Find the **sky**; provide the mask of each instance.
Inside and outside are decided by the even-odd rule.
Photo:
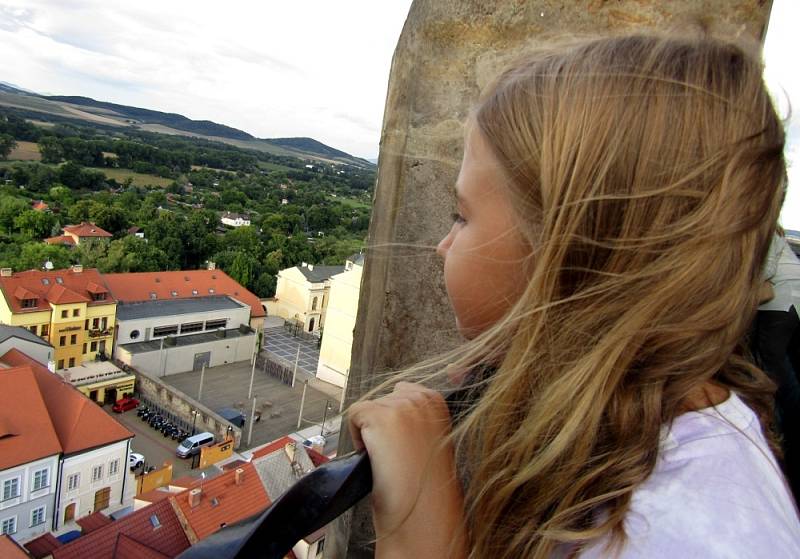
[[[141,0],[134,2],[110,2],[106,0],[0,0],[0,80],[40,93],[87,96],[100,100],[182,114],[192,119],[211,120],[265,138],[307,136],[361,158],[376,159],[392,56],[412,0],[315,0],[269,1]],[[791,55],[800,51],[800,0],[774,0],[765,50],[767,80],[784,115],[790,104],[800,113],[800,73]],[[800,231],[800,116],[787,123],[789,133],[790,187],[782,218],[784,227]]]

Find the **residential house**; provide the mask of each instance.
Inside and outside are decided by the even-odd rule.
[[[60,457],[62,449],[39,386],[30,365],[0,370],[0,534],[7,534],[18,542],[22,542],[52,530],[56,498],[56,482]]]
[[[363,254],[356,254],[347,259],[344,271],[331,277],[325,324],[325,334],[322,339],[316,377],[340,387],[345,386],[350,366],[351,353],[362,277],[364,258]]]
[[[331,277],[344,271],[346,266],[319,266],[303,262],[301,265],[279,271],[277,279],[276,294],[275,300],[267,303],[271,315],[279,316],[288,321],[294,321],[302,326],[303,330],[307,332],[317,332],[324,326],[330,286]]]
[[[7,382],[9,373],[18,376],[32,374],[45,409],[39,408],[36,417],[38,431],[46,432],[48,422],[56,437],[58,459],[57,468],[50,473],[50,489],[55,495],[55,502],[45,512],[53,530],[57,530],[66,523],[106,508],[127,506],[132,499],[132,489],[127,466],[130,444],[133,434],[58,375],[52,373],[40,363],[15,348],[0,357],[0,366],[11,367],[7,370],[0,369],[0,378]],[[13,433],[18,429],[14,426],[18,416],[27,411],[9,405],[0,405],[0,416],[11,427],[9,432]],[[20,391],[15,383],[13,391],[0,390],[2,394],[8,393],[16,399]],[[13,442],[14,437],[0,438],[0,445],[7,439]],[[25,374],[13,371],[30,371]],[[0,452],[5,457],[8,453]]]
[[[32,203],[32,209],[36,211],[44,212],[45,211],[49,211],[49,205],[42,200],[33,200]]]
[[[221,222],[225,225],[234,227],[251,226],[250,216],[241,214],[225,211],[221,217]]]
[[[37,361],[43,364],[47,364],[48,368],[52,370],[55,368],[54,357],[54,350],[53,346],[27,328],[19,326],[8,326],[0,323],[0,355],[4,354],[11,349],[16,348]]]
[[[55,369],[60,370],[96,359],[101,354],[110,355],[116,314],[116,302],[98,271],[75,265],[71,269],[44,271],[32,270],[14,273],[10,268],[0,268],[0,323],[24,327],[51,344],[54,349]]]
[[[214,295],[183,299],[154,300],[119,304],[117,314],[117,340],[113,356],[122,363],[153,376],[161,376],[200,369],[204,366],[213,366],[249,360],[256,350],[257,337],[255,331],[247,325],[252,311],[248,306],[228,296]]]
[[[45,239],[46,243],[50,244],[72,246],[76,246],[82,243],[101,242],[108,242],[113,236],[111,233],[90,222],[83,222],[77,225],[70,225],[63,227],[63,235]]]
[[[209,263],[207,270],[104,274],[103,279],[116,300],[123,304],[159,300],[187,299],[212,296],[228,296],[250,307],[249,327],[261,331],[266,313],[259,298],[221,270],[217,270],[214,263]]]

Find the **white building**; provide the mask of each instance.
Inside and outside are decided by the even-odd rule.
[[[50,369],[54,371],[55,365],[53,357],[54,353],[54,348],[47,341],[25,328],[20,326],[11,326],[0,324],[0,355],[4,355],[8,351],[15,348],[43,364],[47,364]]]
[[[233,227],[250,226],[251,222],[249,216],[226,211],[222,213],[221,221],[224,225],[228,225]]]
[[[114,351],[115,358],[136,369],[154,376],[160,376],[201,369],[204,364],[208,367],[249,360],[255,351],[256,333],[248,324],[250,320],[250,307],[228,296],[212,296],[187,299],[157,300],[134,303],[119,303],[117,309],[117,341]]]
[[[270,314],[279,316],[289,321],[296,321],[303,325],[303,330],[307,332],[315,332],[325,325],[327,304],[331,277],[345,270],[345,266],[322,266],[304,263],[299,266],[282,270],[278,272],[275,300],[267,303],[269,308]]]
[[[66,523],[101,510],[126,507],[131,504],[133,478],[127,467],[131,439],[134,435],[58,375],[50,372],[40,363],[15,348],[0,356],[0,425],[7,435],[0,438],[0,486],[6,498],[0,505],[0,524],[20,542],[36,537],[47,531],[58,530]]]

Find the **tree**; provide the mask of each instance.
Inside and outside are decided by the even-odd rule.
[[[56,246],[50,245],[40,242],[29,242],[22,244],[20,253],[16,260],[11,263],[11,267],[16,270],[39,269],[44,266],[44,262],[50,261],[55,269],[69,268],[71,261],[70,249],[62,246]]]
[[[42,136],[38,143],[43,163],[58,163],[63,159],[64,151],[58,138],[54,136]]]
[[[229,268],[224,271],[242,285],[248,288],[252,288],[255,278],[255,273],[258,263],[253,256],[244,252],[237,252]]]
[[[55,224],[56,218],[51,213],[38,211],[29,209],[18,215],[14,220],[14,227],[22,234],[32,239],[43,239],[49,235]]]
[[[11,152],[17,145],[17,144],[13,137],[9,134],[2,133],[4,134],[0,134],[0,159],[7,159]]]
[[[30,209],[29,205],[25,201],[15,197],[9,196],[2,196],[0,199],[0,230],[9,234],[13,232],[15,228],[14,223],[15,218],[24,212]]]

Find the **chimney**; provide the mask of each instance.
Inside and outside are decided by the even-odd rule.
[[[72,269],[73,273],[81,273],[83,270],[83,266],[80,264],[76,264],[72,266]]]
[[[189,495],[189,504],[191,508],[197,507],[200,503],[202,491],[200,488],[195,488],[190,490]]]
[[[216,269],[216,266],[215,262],[211,261],[207,261],[207,270],[211,270],[212,271]]]
[[[300,266],[305,268],[309,266],[308,265],[306,262],[302,262]]]
[[[235,477],[234,475],[235,485],[238,485],[236,486],[242,485],[243,481],[244,473],[244,469],[242,468],[237,468],[235,471]]]
[[[314,266],[313,264],[309,264],[308,267],[309,270],[312,271],[313,271]]]
[[[0,268],[0,277],[11,277],[13,273],[13,269],[11,268]]]

